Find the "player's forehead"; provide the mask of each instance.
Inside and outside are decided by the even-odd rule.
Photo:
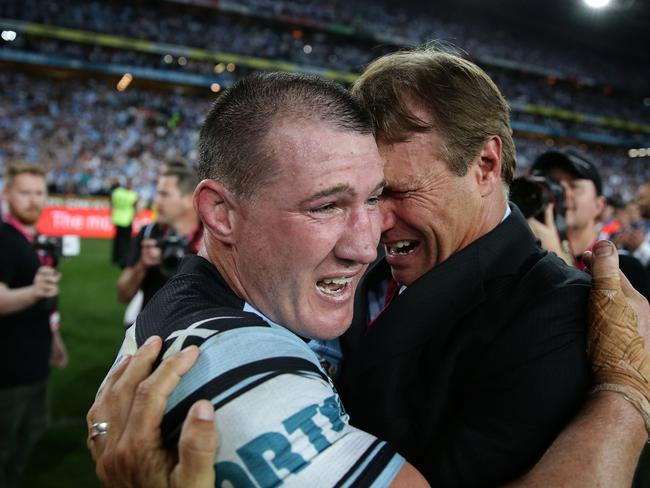
[[[383,162],[379,154],[373,134],[341,129],[331,123],[316,121],[298,123],[289,121],[275,127],[269,135],[269,152],[278,168],[278,181],[281,186],[291,186],[293,194],[300,195],[301,199],[308,198],[319,194],[337,191],[362,194],[372,190],[383,178]]]

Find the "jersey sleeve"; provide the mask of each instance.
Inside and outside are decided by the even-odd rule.
[[[184,377],[170,397],[162,428],[166,444],[175,444],[186,413],[195,401],[202,398],[210,400],[215,407],[221,446],[215,460],[218,486],[254,487],[289,486],[301,487],[308,486],[389,486],[405,461],[384,442],[349,425],[347,415],[331,382],[319,366],[317,358],[305,343],[285,329],[274,327],[243,327],[215,334],[202,342],[199,360]]]

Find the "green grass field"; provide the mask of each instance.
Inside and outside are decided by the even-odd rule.
[[[51,421],[50,428],[33,454],[26,476],[24,486],[30,488],[99,487],[94,472],[94,468],[85,445],[86,433],[85,415],[92,402],[98,386],[115,356],[123,336],[122,318],[124,307],[117,302],[115,295],[115,284],[120,271],[110,264],[110,241],[96,240],[83,240],[81,256],[63,261],[60,268],[64,275],[61,289],[60,306],[63,326],[62,331],[71,361],[66,369],[54,371],[50,382],[50,403]],[[650,480],[650,458],[647,451],[642,464],[644,480]]]

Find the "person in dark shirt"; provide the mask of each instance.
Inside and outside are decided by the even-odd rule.
[[[157,213],[156,222],[143,227],[131,243],[130,253],[126,265],[117,281],[117,293],[119,301],[126,304],[130,302],[140,289],[143,293],[143,307],[174,273],[181,257],[186,253],[196,253],[203,233],[203,229],[192,205],[192,194],[198,181],[195,171],[182,163],[172,162],[165,167],[158,178],[155,201]]]
[[[36,234],[36,223],[45,206],[47,194],[44,172],[40,167],[20,162],[9,167],[5,182],[4,196],[9,210],[4,222],[0,222],[0,326],[4,347],[0,359],[0,412],[0,486],[9,488],[18,486],[31,450],[45,430],[47,415],[46,402],[49,366],[64,367],[67,363],[67,354],[58,327],[58,315],[54,309],[52,299],[58,295],[58,285],[61,275],[47,260],[48,256],[39,257],[33,246]]]

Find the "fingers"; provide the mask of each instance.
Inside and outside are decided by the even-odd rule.
[[[208,400],[200,400],[193,405],[184,421],[179,442],[179,462],[172,475],[172,486],[194,488],[213,487],[215,482],[214,461],[218,447],[214,409],[213,405]]]
[[[607,241],[599,241],[593,248],[593,253],[589,258],[589,263],[595,283],[594,286],[601,286],[602,280],[608,278],[619,279],[621,288],[625,297],[629,299],[640,300],[644,300],[641,294],[635,290],[627,278],[619,269],[617,248],[611,242]]]
[[[594,245],[591,258],[590,259],[590,267],[595,286],[604,279],[609,278],[619,278],[619,265],[618,254],[614,244],[608,241],[599,241]]]
[[[544,211],[544,221],[546,226],[555,228],[554,208],[554,205],[550,202],[546,207]]]
[[[55,269],[48,266],[41,266],[38,270],[33,281],[35,297],[40,298],[48,298],[58,295],[58,285],[62,274]]]
[[[150,239],[146,239],[142,241],[141,260],[145,266],[154,266],[160,264],[161,253],[161,249],[157,245],[156,240]]]
[[[535,233],[536,229],[542,224],[533,217],[530,217],[526,220],[533,231]]]
[[[152,336],[140,347],[130,361],[130,365],[116,382],[114,388],[127,395],[132,394],[139,383],[141,383],[150,373],[153,365],[159,354],[162,347],[162,341],[160,337],[156,336]]]
[[[152,374],[137,387],[129,419],[126,428],[131,436],[141,444],[158,446],[160,442],[159,429],[169,395],[179,382],[181,378],[195,363],[199,354],[198,347],[190,346],[163,361]]]
[[[96,401],[101,400],[102,394],[106,391],[112,388],[114,384],[122,375],[126,369],[132,357],[131,355],[125,355],[121,360],[109,373],[103,384],[98,392],[96,397]]]
[[[155,360],[159,353],[163,343],[159,337],[153,336],[147,340],[143,346],[139,348],[135,355],[124,360],[108,378],[106,383],[101,390],[95,402],[87,414],[87,421],[89,433],[88,444],[91,453],[96,461],[100,459],[104,450],[117,443],[122,435],[130,412],[136,388],[141,381],[148,375]],[[90,439],[93,429],[92,424],[98,422],[109,422],[109,435]]]

